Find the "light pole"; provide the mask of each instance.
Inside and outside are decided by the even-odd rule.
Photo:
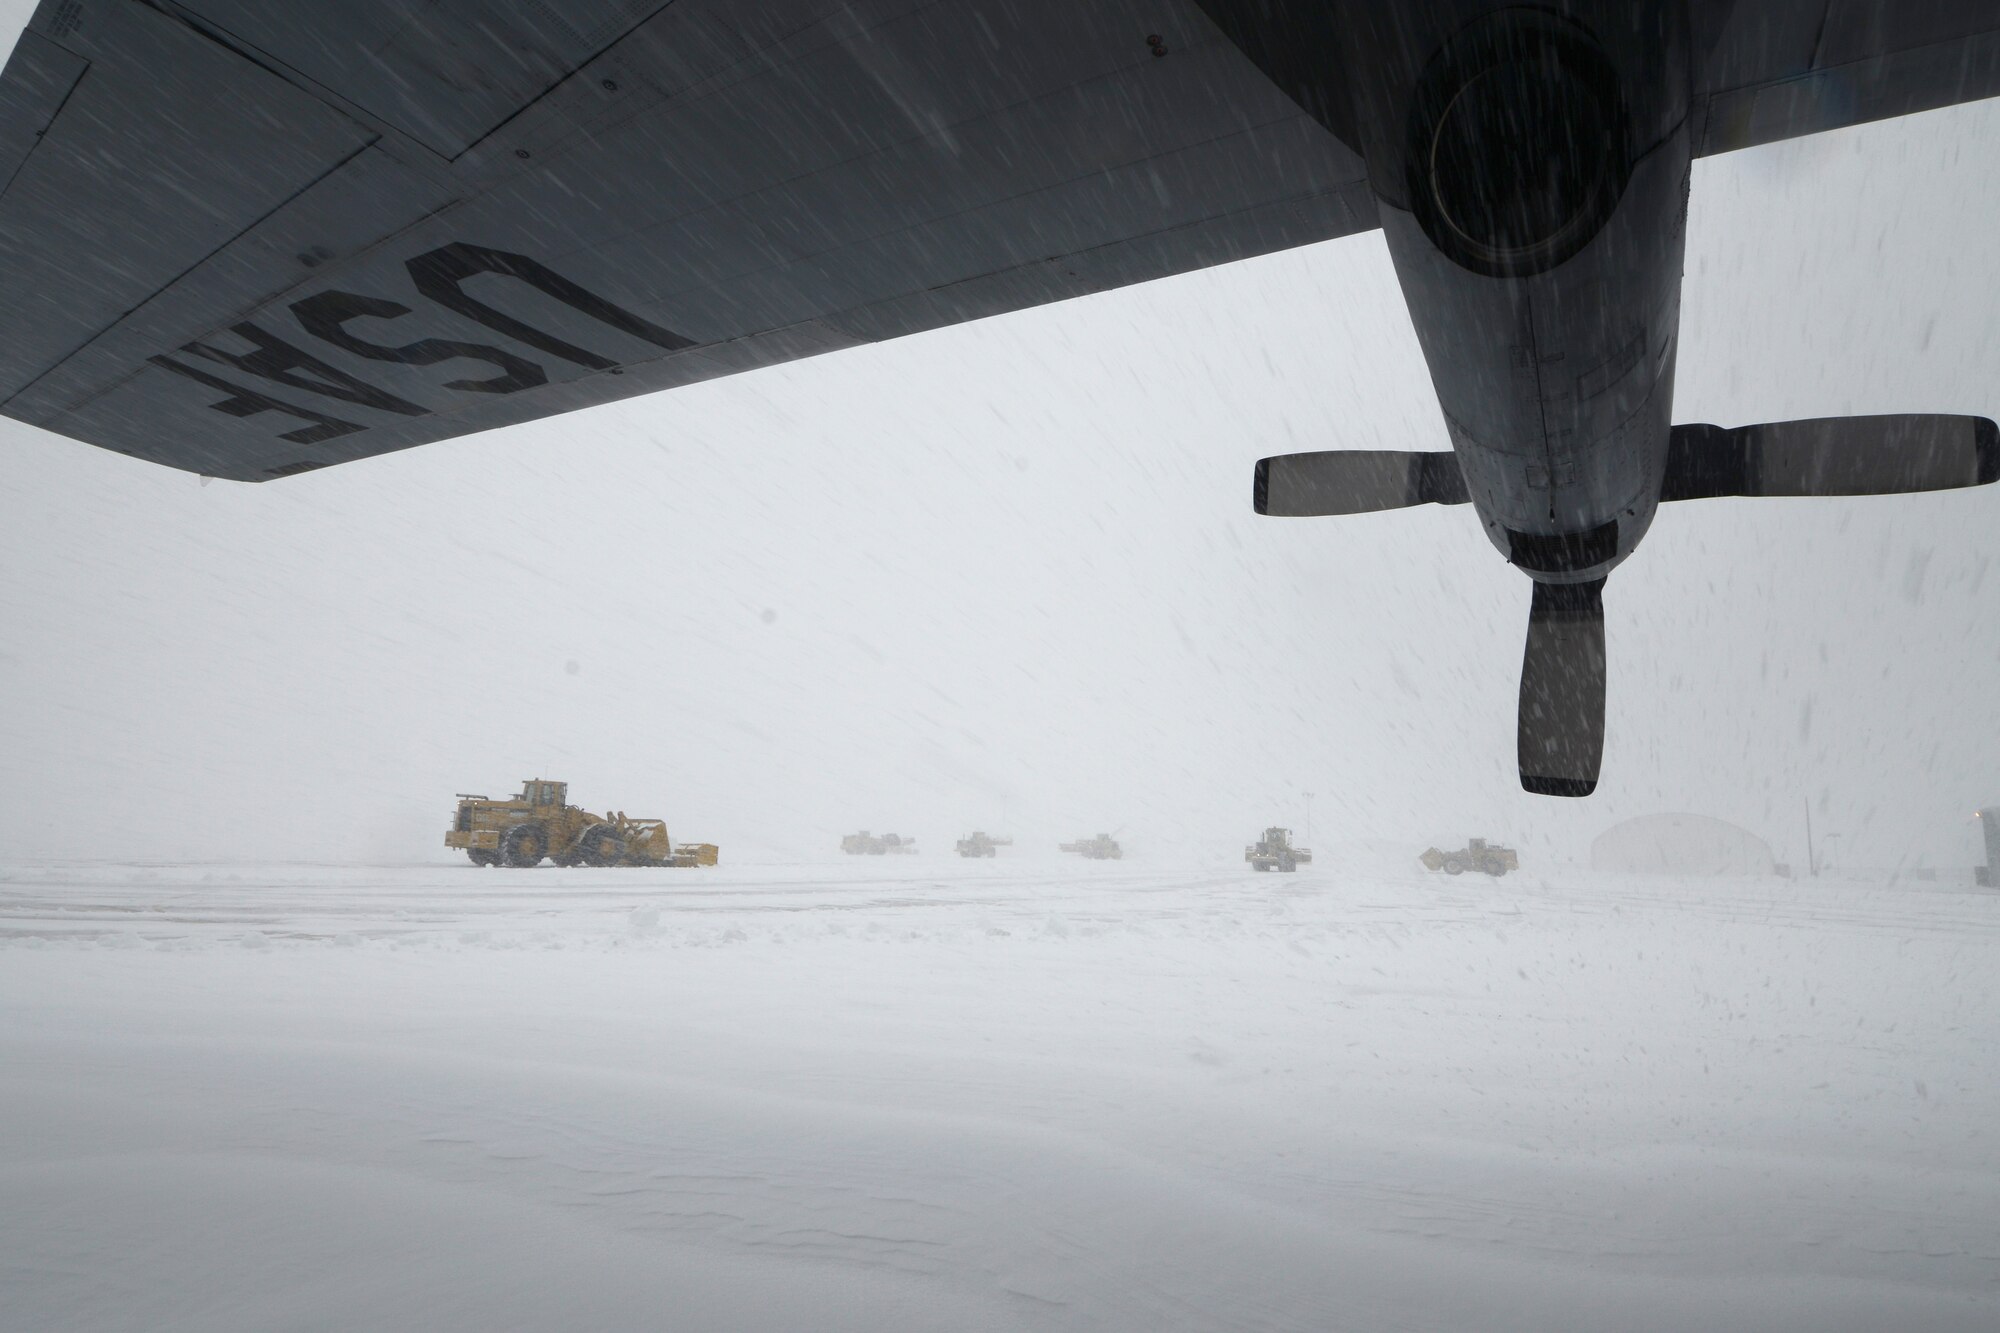
[[[1804,801],[1806,838],[1808,851],[1808,859],[1809,877],[1817,877],[1818,869],[1814,848],[1810,810],[1810,798]]]
[[[1987,808],[1974,813],[1974,822],[1980,824],[1984,839],[1987,864],[1983,867],[1975,867],[1974,884],[1986,887],[2000,887],[2000,808]]]

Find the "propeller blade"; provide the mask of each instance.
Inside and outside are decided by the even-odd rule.
[[[1355,451],[1323,451],[1269,457],[1257,462],[1253,488],[1253,505],[1257,514],[1273,516],[1325,516],[1363,513],[1428,504],[1464,504],[1469,497],[1455,456],[1450,452]]]
[[[1668,465],[1661,495],[1663,501],[1736,496],[1846,496],[1912,493],[1989,484],[2000,478],[2000,427],[1984,417],[1941,415],[1890,415],[1813,419],[1729,428],[1703,424],[1675,425],[1670,436]]]
[[[1571,797],[1589,796],[1597,784],[1603,749],[1606,692],[1606,651],[1601,597],[1604,579],[1565,585],[1535,582],[1525,650],[1519,700],[1517,754],[1522,787],[1531,793]]]

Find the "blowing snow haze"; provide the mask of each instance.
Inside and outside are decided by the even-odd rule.
[[[19,36],[0,82],[0,1187],[0,1329],[1049,1333],[2000,1329],[2000,894],[1968,868],[2000,834],[2000,486],[2000,257],[2000,15],[1959,0],[1351,0],[698,0],[546,4],[521,0],[0,0]]]
[[[1994,496],[1984,491],[1860,499],[1718,500],[1666,508],[1607,602],[1611,704],[1603,785],[1582,804],[1541,802],[1517,789],[1511,727],[1528,591],[1462,508],[1320,520],[1260,520],[1247,493],[1256,458],[1319,449],[1448,449],[1448,437],[1383,239],[1372,232],[365,460],[265,485],[209,484],[7,421],[6,442],[0,788],[11,847],[24,857],[432,859],[451,793],[561,776],[581,802],[665,814],[675,833],[773,853],[819,850],[857,826],[910,828],[934,847],[977,825],[1044,841],[1112,828],[1135,853],[1233,846],[1275,818],[1304,829],[1307,790],[1319,841],[1492,830],[1539,856],[1580,857],[1594,833],[1628,815],[1683,808],[1736,819],[1803,864],[1802,801],[1853,862],[1963,864],[1973,855],[1965,815],[1993,799],[2000,587],[1990,575]],[[2000,368],[1989,232],[2000,203],[2000,108],[1981,102],[1695,162],[1675,421],[1751,422],[1849,414],[1990,411]]]

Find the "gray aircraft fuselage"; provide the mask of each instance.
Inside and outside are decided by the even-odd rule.
[[[1491,542],[1530,577],[1549,584],[1597,581],[1633,550],[1653,519],[1667,463],[1691,154],[1688,36],[1684,11],[1676,4],[1615,3],[1571,7],[1571,13],[1469,1],[1391,5],[1352,0],[1344,8],[1343,83],[1389,248],[1469,494]]]

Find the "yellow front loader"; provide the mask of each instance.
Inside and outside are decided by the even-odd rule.
[[[483,795],[460,793],[453,825],[444,837],[446,846],[464,850],[475,865],[527,868],[548,859],[560,866],[697,866],[718,864],[720,851],[714,844],[673,845],[662,819],[629,818],[621,811],[601,816],[567,803],[567,783],[532,778],[518,795],[498,801]]]

